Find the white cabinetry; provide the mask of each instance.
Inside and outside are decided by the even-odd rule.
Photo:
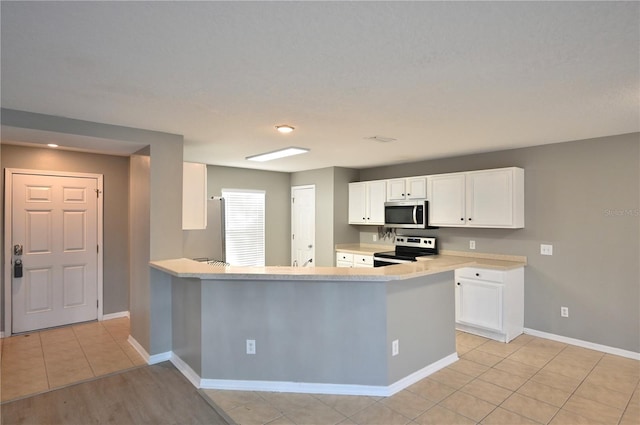
[[[373,255],[367,255],[347,253],[338,251],[336,254],[336,267],[373,267]]]
[[[507,168],[428,176],[429,224],[434,226],[453,227],[514,228],[524,228],[524,170],[514,167]]]
[[[207,168],[206,164],[185,162],[183,164],[183,183],[182,226],[183,230],[205,229],[207,225]]]
[[[336,254],[336,266],[339,267],[353,267],[353,254],[350,253],[338,252]]]
[[[522,267],[512,270],[502,271],[477,268],[462,268],[455,271],[455,312],[457,329],[504,342],[508,342],[523,333],[524,315],[524,271]]]
[[[349,183],[349,224],[357,224],[380,225],[384,225],[384,204],[386,197],[386,181],[370,181],[366,182]]]
[[[426,177],[410,177],[412,178],[393,179],[387,181],[387,201],[399,201],[415,199],[426,199],[427,197]]]

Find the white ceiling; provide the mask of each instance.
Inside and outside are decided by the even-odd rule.
[[[293,171],[335,166],[360,168],[640,131],[640,2],[121,2],[1,2],[1,104],[6,108],[185,135],[185,160],[238,167]],[[248,162],[245,157],[289,146],[311,148],[311,153],[265,163]],[[297,130],[286,136],[273,130],[276,124],[292,124]],[[3,144],[28,136],[3,131]],[[398,139],[388,144],[364,139],[373,135]]]

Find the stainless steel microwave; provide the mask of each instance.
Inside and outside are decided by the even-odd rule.
[[[420,200],[385,202],[384,206],[385,210],[385,226],[395,228],[423,229],[428,228],[428,201],[424,199]]]

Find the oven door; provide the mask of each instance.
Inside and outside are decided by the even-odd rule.
[[[407,260],[394,258],[378,257],[374,256],[374,267],[381,267],[393,265],[409,263],[413,261]]]

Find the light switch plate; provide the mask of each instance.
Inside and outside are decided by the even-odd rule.
[[[541,244],[540,247],[540,251],[541,255],[549,255],[549,256],[553,255],[553,245],[547,244]]]

